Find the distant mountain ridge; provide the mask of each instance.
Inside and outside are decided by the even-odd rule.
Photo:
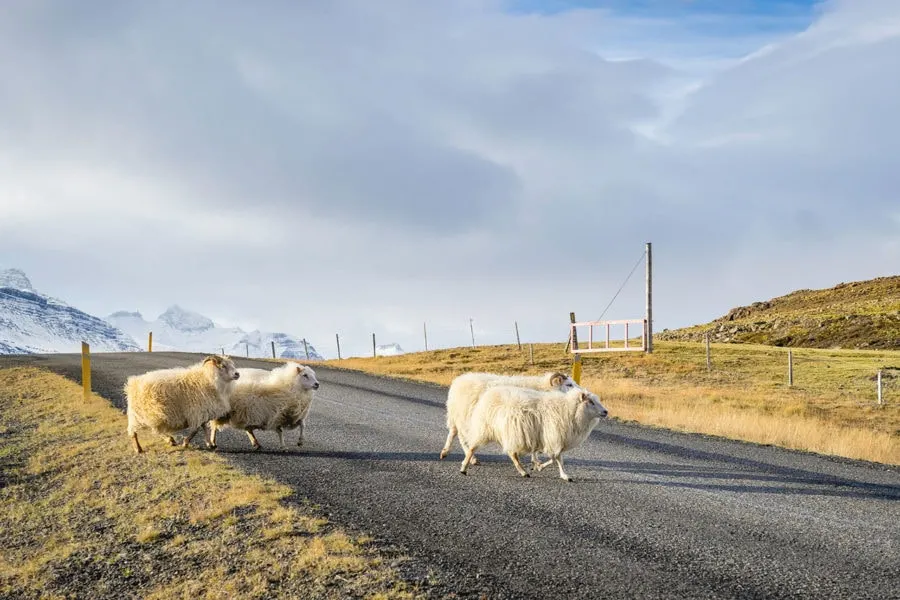
[[[395,356],[405,354],[405,352],[402,348],[398,343],[389,343],[391,344],[379,345],[376,346],[375,351],[376,356]]]
[[[153,321],[147,321],[139,311],[117,311],[107,317],[107,321],[126,332],[146,346],[149,332],[153,332],[153,350],[164,350],[209,353],[224,352],[231,355],[257,357],[272,357],[272,342],[275,343],[276,357],[307,360],[307,351],[309,360],[324,360],[313,345],[287,333],[279,332],[267,332],[256,330],[248,332],[236,327],[221,327],[205,316],[172,304]]]
[[[27,275],[20,269],[0,269],[0,354],[21,354],[67,352],[81,352],[81,341],[89,343],[92,351],[136,351],[140,349],[136,342],[126,334],[103,320],[69,305],[62,301],[35,291]]]
[[[723,316],[709,323],[655,334],[657,340],[702,341],[707,331],[712,342],[751,343],[795,347],[865,349],[900,349],[900,276],[890,276],[864,281],[842,283],[830,288],[817,290],[799,290],[773,299],[735,308]]]

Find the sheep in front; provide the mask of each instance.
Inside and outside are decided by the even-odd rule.
[[[459,472],[465,474],[475,451],[480,447],[492,442],[499,443],[521,476],[529,477],[519,461],[519,454],[542,452],[550,456],[550,460],[539,466],[538,470],[553,462],[557,464],[561,478],[567,481],[573,480],[564,470],[562,454],[584,442],[600,420],[607,417],[608,412],[600,403],[596,395],[581,389],[572,389],[566,392],[556,391],[541,391],[509,386],[492,386],[485,390],[475,407],[464,431],[465,437],[470,445]]]
[[[506,385],[547,391],[552,390],[565,391],[582,388],[570,377],[560,372],[550,372],[536,376],[513,376],[479,372],[470,372],[456,377],[450,384],[446,404],[446,420],[448,431],[446,442],[440,453],[441,461],[449,454],[454,438],[458,436],[463,452],[468,452],[468,444],[462,433],[465,425],[469,420],[479,398],[488,387],[495,385]],[[477,458],[473,457],[472,464],[478,464]]]
[[[149,371],[141,375],[128,377],[124,388],[127,404],[128,434],[137,453],[144,452],[138,440],[137,430],[146,427],[167,438],[171,445],[176,445],[172,434],[184,429],[192,430],[182,441],[185,448],[205,423],[228,413],[230,409],[229,400],[239,375],[232,360],[224,356],[210,355],[200,362],[190,366]]]
[[[255,450],[261,447],[253,432],[258,429],[277,431],[282,449],[285,449],[284,430],[299,429],[298,447],[303,445],[304,420],[309,411],[313,398],[313,393],[319,386],[315,373],[310,367],[291,362],[269,371],[258,369],[243,369],[245,376],[237,385],[231,399],[231,409],[228,414],[210,423],[209,448],[216,448],[216,432],[226,427],[245,430]]]

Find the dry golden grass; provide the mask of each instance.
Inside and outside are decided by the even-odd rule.
[[[0,597],[95,597],[195,598],[356,597],[409,598],[415,596],[363,537],[355,539],[315,514],[314,506],[307,513],[282,501],[292,492],[288,487],[237,471],[218,455],[155,444],[144,456],[131,453],[123,415],[97,396],[88,405],[82,402],[80,387],[56,375],[30,368],[0,369],[0,530],[5,533],[0,549]]]
[[[584,356],[582,383],[599,394],[613,417],[643,424],[884,463],[900,465],[900,369],[900,352],[794,349],[794,387],[787,386],[787,350],[766,346],[738,344],[712,344],[713,371],[707,372],[704,345],[690,342],[657,342],[653,354],[624,353]],[[458,374],[470,371],[537,374],[551,370],[571,371],[572,356],[566,353],[563,344],[535,344],[534,351],[535,365],[530,364],[527,346],[520,352],[515,345],[449,349],[389,357],[330,360],[322,364],[447,385]],[[884,405],[876,405],[874,376],[879,367],[895,378],[885,377]]]

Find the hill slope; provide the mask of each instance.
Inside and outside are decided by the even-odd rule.
[[[711,342],[752,343],[780,346],[822,348],[873,349],[900,349],[900,275],[842,284],[822,290],[801,290],[766,301],[732,309],[728,314],[707,324],[658,333],[654,337],[661,340],[684,341],[702,341],[705,333],[709,332]]]

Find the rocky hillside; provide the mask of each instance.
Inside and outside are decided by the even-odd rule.
[[[57,352],[81,352],[81,342],[89,342],[92,352],[138,351],[139,347],[131,337],[98,317],[86,313],[60,300],[36,291],[25,273],[18,269],[0,270],[0,354],[52,353]]]
[[[900,275],[864,281],[840,284],[832,288],[817,290],[801,290],[776,298],[733,309],[726,315],[707,324],[658,333],[654,337],[661,340],[702,341],[708,331],[712,342],[755,343],[779,346],[827,348],[878,349],[900,349]]]

